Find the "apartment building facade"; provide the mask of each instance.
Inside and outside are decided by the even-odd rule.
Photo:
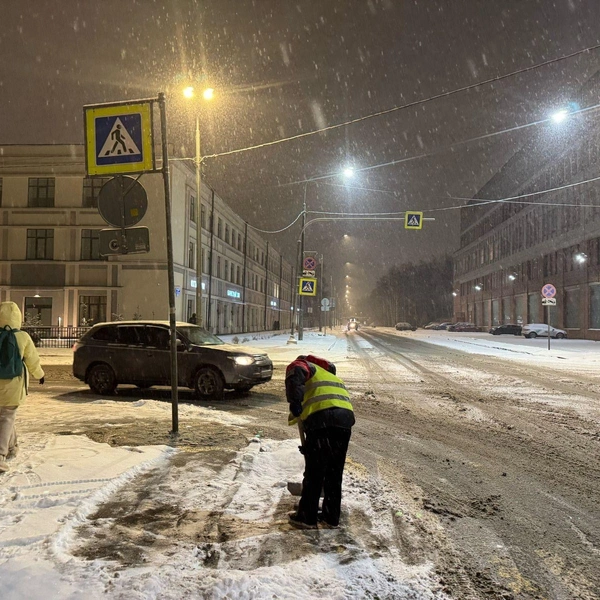
[[[526,145],[513,156],[461,211],[461,234],[460,249],[455,255],[454,274],[455,320],[469,320],[482,327],[506,323],[548,322],[548,314],[541,302],[541,288],[548,282],[557,288],[557,306],[549,308],[550,325],[566,329],[572,338],[600,339],[600,182],[594,180],[600,176],[600,130],[595,112],[576,111],[559,126],[552,122],[543,125]],[[593,106],[599,88],[597,75],[582,88],[578,107]]]
[[[107,179],[85,177],[83,145],[42,145],[38,146],[6,146],[0,148],[0,300],[14,300],[32,320],[47,326],[75,326],[120,319],[168,319],[168,298],[165,211],[162,175],[145,173],[139,180],[148,194],[148,211],[138,225],[149,228],[150,249],[149,253],[101,257],[99,253],[99,231],[109,227],[100,216],[97,208],[99,191]],[[194,167],[182,161],[173,161],[171,167],[171,187],[177,319],[189,320],[196,311],[198,231],[202,231],[202,289],[205,326],[215,333],[252,332],[275,328],[287,328],[291,325],[292,267],[277,250],[261,237],[208,186],[202,185],[201,214],[197,215]]]

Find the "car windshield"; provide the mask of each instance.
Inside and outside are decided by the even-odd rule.
[[[200,327],[181,327],[177,330],[182,334],[194,345],[223,345],[224,343],[221,339],[211,333]]]

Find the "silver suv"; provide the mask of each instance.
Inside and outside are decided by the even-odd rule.
[[[170,385],[170,336],[169,323],[162,321],[123,321],[94,325],[74,346],[73,372],[75,377],[87,383],[93,392],[104,395],[114,393],[118,384],[132,384],[142,388],[158,385]],[[225,388],[246,392],[256,385],[267,382],[272,379],[273,365],[267,354],[258,350],[226,344],[217,337],[198,326],[180,322],[177,326],[178,370],[178,386],[194,389],[199,399],[221,399]]]

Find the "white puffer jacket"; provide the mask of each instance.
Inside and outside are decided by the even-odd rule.
[[[0,379],[0,407],[17,406],[23,401],[26,395],[26,389],[24,377],[28,377],[28,371],[34,379],[40,379],[44,376],[44,372],[41,367],[39,355],[29,334],[23,331],[17,331],[15,333],[21,354],[25,364],[26,368],[21,376],[10,379]],[[22,322],[22,314],[16,303],[8,301],[0,303],[0,329],[7,325],[14,329],[20,329]]]

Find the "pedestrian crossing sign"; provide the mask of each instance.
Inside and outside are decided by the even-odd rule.
[[[423,221],[423,212],[413,211],[407,211],[405,214],[405,229],[422,229]]]
[[[133,103],[121,103],[84,106],[86,158],[86,171],[88,176],[131,173],[141,173],[155,171],[154,147],[152,137],[152,105],[150,100]]]
[[[299,280],[299,295],[312,296],[316,296],[317,290],[317,278],[300,277]]]

